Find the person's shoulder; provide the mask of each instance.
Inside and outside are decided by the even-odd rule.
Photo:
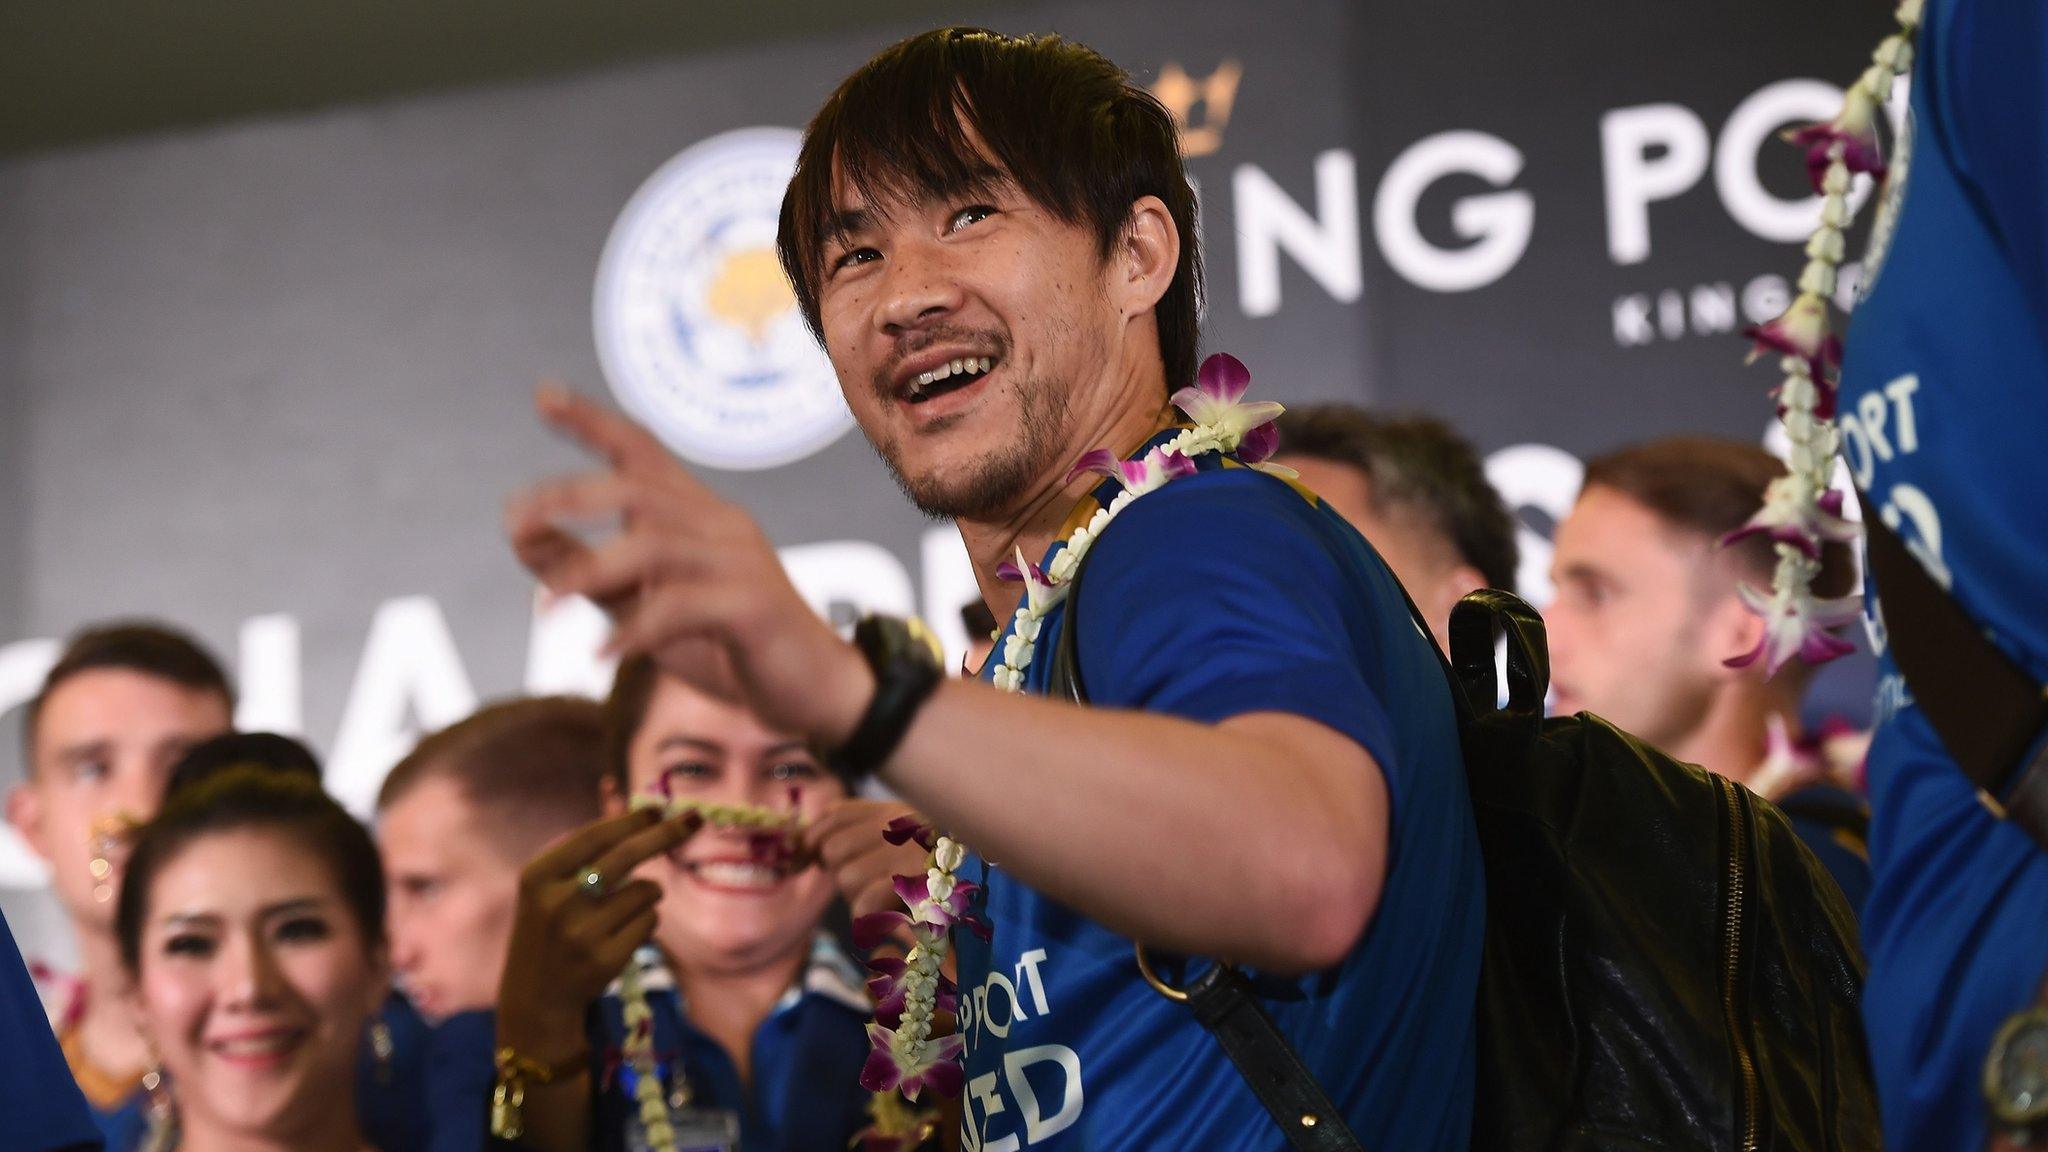
[[[1208,545],[1232,546],[1247,539],[1266,539],[1276,543],[1293,536],[1307,546],[1323,547],[1321,513],[1313,497],[1281,477],[1244,466],[1211,468],[1175,480],[1130,502],[1103,531],[1097,548],[1111,552],[1160,542],[1165,536],[1179,554]]]

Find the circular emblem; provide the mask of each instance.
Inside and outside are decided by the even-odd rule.
[[[1897,135],[1863,259],[1861,279],[1856,291],[1857,303],[1869,298],[1886,261],[1906,195],[1915,134],[1915,121],[1910,109]]]
[[[596,347],[604,375],[621,405],[683,458],[711,467],[744,470],[777,467],[815,453],[843,434],[853,423],[828,360],[810,335],[777,259],[775,240],[781,200],[795,167],[801,136],[794,129],[759,127],[731,131],[700,142],[665,163],[632,197],[612,229],[599,264],[592,309]]]

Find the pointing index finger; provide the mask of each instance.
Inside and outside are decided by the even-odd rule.
[[[537,389],[535,397],[536,410],[548,424],[564,432],[620,471],[639,472],[668,463],[670,456],[654,437],[634,422],[602,407],[583,396],[554,383],[545,383]]]

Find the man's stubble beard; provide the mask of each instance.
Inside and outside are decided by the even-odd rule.
[[[1019,426],[997,451],[967,463],[964,475],[941,476],[936,471],[913,477],[904,472],[895,440],[871,444],[903,493],[920,512],[935,520],[989,521],[1002,517],[1026,496],[1030,487],[1064,452],[1071,402],[1071,387],[1052,381],[1025,380],[1018,383]]]

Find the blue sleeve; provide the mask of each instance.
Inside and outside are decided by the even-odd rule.
[[[1944,39],[1934,47],[1937,82],[1958,155],[2030,298],[2034,315],[2048,315],[2048,5],[2038,0],[1957,0],[1947,20],[1935,28]]]
[[[1076,594],[1077,656],[1093,704],[1143,709],[1210,723],[1248,713],[1271,711],[1301,715],[1352,737],[1383,766],[1391,764],[1389,726],[1382,702],[1364,677],[1377,641],[1368,623],[1370,589],[1361,586],[1360,569],[1319,519],[1324,515],[1289,486],[1255,471],[1229,469],[1182,479],[1133,503],[1103,532],[1085,563]]]
[[[67,1066],[5,919],[0,915],[0,1053],[0,1152],[95,1152],[102,1147],[102,1137]]]
[[[1870,972],[1863,999],[1869,1049],[1880,1086],[1886,1146],[1897,1148],[1982,1148],[1987,1134],[1980,1084],[1985,1053],[2002,1022],[2035,998],[2048,952],[2048,858],[2018,826],[1994,816],[1949,757],[1920,708],[1908,705],[1877,730],[1868,758],[1873,807],[1870,847],[1875,874],[1861,929]]]

